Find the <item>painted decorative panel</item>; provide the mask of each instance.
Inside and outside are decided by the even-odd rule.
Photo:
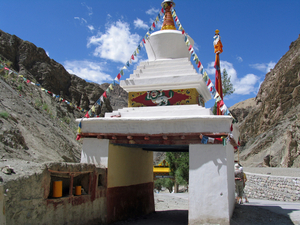
[[[129,92],[128,99],[128,107],[133,107],[154,106],[178,105],[197,104],[198,104],[198,98],[199,94],[196,89],[180,89],[176,90],[156,90],[141,92]]]

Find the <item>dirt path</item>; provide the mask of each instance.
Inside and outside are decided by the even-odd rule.
[[[115,223],[112,225],[188,225],[188,193],[180,193],[176,194],[164,193],[155,194],[155,206],[156,212],[151,214],[134,219],[130,219],[125,221]],[[251,199],[249,204],[236,205],[231,221],[230,225],[269,225],[273,224],[280,225],[290,225],[294,224],[289,216],[290,210],[286,211],[279,206],[276,206],[276,201],[273,207],[278,210],[270,210],[270,208],[257,204],[257,201]],[[298,204],[296,203],[290,203],[293,204]],[[277,213],[280,211],[282,213]]]

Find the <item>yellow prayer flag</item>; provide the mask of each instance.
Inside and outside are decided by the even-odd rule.
[[[93,105],[91,109],[93,113],[94,111],[95,113],[95,106]]]
[[[111,83],[109,86],[109,87],[112,91],[113,89],[113,87]]]
[[[77,134],[80,134],[81,133],[81,129],[82,128],[78,127],[77,132]]]

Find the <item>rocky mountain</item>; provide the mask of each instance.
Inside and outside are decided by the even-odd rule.
[[[1,64],[15,72],[9,72],[2,67],[0,70],[0,159],[5,160],[20,159],[37,162],[54,161],[79,162],[81,149],[81,143],[75,140],[76,136],[77,124],[74,119],[83,117],[85,113],[78,109],[78,107],[88,110],[98,99],[104,91],[102,87],[107,88],[108,84],[101,85],[93,83],[87,82],[73,74],[69,74],[62,65],[49,58],[43,49],[37,47],[32,43],[23,40],[14,35],[11,35],[0,30],[0,54]],[[96,114],[102,116],[108,111],[127,105],[127,94],[119,85],[115,85],[113,91],[109,96],[115,96],[107,98],[101,107],[96,107]],[[67,101],[72,105],[53,97],[52,93],[58,95]],[[28,82],[23,82],[25,78]],[[32,85],[39,84],[40,86]]]
[[[249,100],[245,103],[239,103],[231,108],[233,114],[236,115],[240,123],[240,135],[241,139],[240,158],[242,162],[245,166],[259,166],[282,167],[300,167],[300,34],[298,39],[291,44],[287,53],[282,57],[271,71],[267,73],[263,82],[255,99]],[[248,106],[244,108],[243,104]]]

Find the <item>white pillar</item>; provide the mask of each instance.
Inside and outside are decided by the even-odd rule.
[[[228,155],[227,151],[229,148],[221,145],[199,144],[189,146],[189,202],[189,225],[210,224],[219,224],[230,225],[230,219],[234,204],[232,204],[232,193],[235,190],[228,190],[235,186],[228,183],[234,182],[234,175],[231,176],[228,172],[228,168],[233,166],[233,160],[226,161]]]
[[[1,225],[5,225],[6,224],[5,209],[5,204],[4,193],[4,189],[2,185],[0,185],[0,223]]]
[[[102,167],[107,168],[108,160],[109,139],[86,138],[84,138],[83,141],[81,156],[81,159],[80,163],[91,163],[96,165],[96,167]]]

